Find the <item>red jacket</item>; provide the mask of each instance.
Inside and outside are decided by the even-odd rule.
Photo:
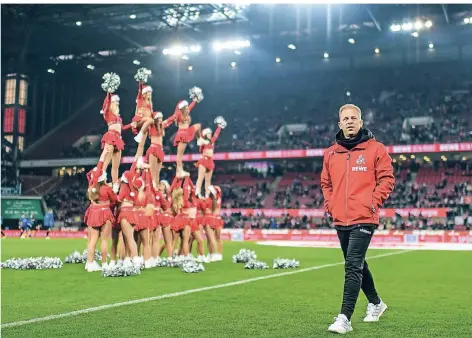
[[[325,151],[321,179],[321,186],[324,197],[324,210],[333,217],[334,224],[340,226],[350,226],[356,224],[379,224],[379,210],[394,188],[395,180],[390,157],[384,145],[372,138],[364,142],[358,144],[349,151],[344,147],[336,143]]]

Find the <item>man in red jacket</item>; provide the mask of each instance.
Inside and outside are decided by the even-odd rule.
[[[377,321],[387,308],[386,304],[380,299],[376,291],[372,275],[365,260],[365,256],[373,234],[379,223],[379,210],[394,188],[395,181],[391,160],[384,145],[377,141],[369,130],[363,127],[363,122],[361,118],[361,111],[356,105],[348,104],[341,107],[339,111],[339,126],[341,130],[336,134],[336,143],[325,151],[321,179],[321,186],[324,197],[324,209],[333,219],[345,260],[345,276],[343,300],[340,314],[335,318],[335,322],[328,327],[329,331],[343,334],[352,330],[350,319],[354,311],[355,306],[361,287],[369,302],[364,322],[372,322]]]

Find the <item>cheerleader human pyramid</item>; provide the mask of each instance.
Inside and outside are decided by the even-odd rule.
[[[107,266],[107,245],[112,231],[112,259],[109,266],[115,267],[117,257],[125,265],[143,266],[148,269],[156,266],[164,247],[168,257],[177,247],[177,241],[180,237],[179,259],[192,258],[189,247],[194,239],[198,242],[198,261],[220,260],[213,256],[222,249],[217,235],[209,225],[217,230],[220,223],[219,207],[202,210],[205,217],[204,223],[197,219],[197,208],[200,199],[221,195],[221,189],[217,188],[218,195],[211,184],[212,173],[214,169],[213,154],[215,144],[220,133],[226,126],[226,122],[221,116],[214,119],[218,127],[214,133],[209,128],[203,129],[200,123],[191,125],[190,113],[197,103],[203,101],[203,94],[200,88],[194,87],[189,90],[191,103],[185,100],[178,101],[173,114],[164,121],[162,112],[153,111],[152,98],[152,88],[146,84],[151,71],[141,67],[134,78],[138,81],[138,91],[135,114],[130,125],[123,126],[119,111],[119,97],[115,93],[120,83],[120,77],[113,73],[104,74],[102,88],[107,92],[101,112],[108,126],[108,130],[102,138],[102,153],[96,167],[87,174],[89,182],[88,196],[91,203],[85,218],[89,233],[88,258],[87,270],[93,272]],[[160,179],[160,169],[164,160],[163,143],[166,128],[175,123],[178,129],[173,144],[177,147],[176,174],[172,187],[165,181]],[[121,137],[121,131],[131,128],[139,145],[131,169],[126,171],[120,179],[118,174],[122,151],[125,145]],[[198,171],[197,188],[193,185],[190,175],[183,169],[183,156],[188,143],[192,142],[196,135],[202,158],[197,163]],[[204,248],[201,234],[202,226],[207,234],[211,230],[209,246],[210,259],[204,256]],[[102,268],[94,261],[93,254],[99,238],[101,238],[102,258]],[[106,168],[112,162],[112,184],[107,183]],[[152,141],[143,159],[145,143],[148,135]],[[125,249],[118,253],[118,242],[121,237]],[[165,245],[158,244],[162,233]],[[203,183],[205,183],[205,192],[201,193]]]

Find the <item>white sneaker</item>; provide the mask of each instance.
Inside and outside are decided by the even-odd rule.
[[[122,266],[124,264],[124,260],[120,259],[119,259],[116,264],[119,266]],[[130,258],[127,259],[130,261]]]
[[[143,264],[140,257],[138,256],[136,257],[134,257],[132,261],[132,265],[134,265],[136,267],[142,268],[141,267]]]
[[[381,300],[379,304],[375,305],[372,303],[368,303],[367,308],[366,315],[364,319],[364,322],[375,322],[379,321],[380,316],[388,309],[387,305]]]
[[[217,254],[216,253],[217,257],[216,261],[222,261],[223,259],[223,258],[222,254]]]
[[[85,264],[85,270],[87,270],[88,266],[89,262],[88,264],[88,260]]]
[[[109,264],[108,265],[109,268],[111,268],[115,266],[116,266],[116,261],[115,260],[111,260]]]
[[[108,263],[104,262],[106,263],[102,263],[102,269],[107,269],[109,267]]]
[[[134,140],[138,143],[140,143],[143,137],[143,133],[141,132],[139,132],[134,138]]]
[[[87,268],[87,272],[92,272],[101,271],[102,269],[102,267],[95,261],[93,262],[88,264]]]
[[[144,268],[146,269],[154,267],[154,264],[152,259],[151,258],[147,260],[144,263]]]
[[[124,261],[123,262],[123,266],[125,267],[129,267],[133,265],[133,263],[129,257],[126,257]]]
[[[350,322],[345,315],[341,314],[338,315],[338,316],[334,318],[335,322],[328,327],[328,331],[331,332],[342,334],[346,334],[348,332],[352,331],[353,329]]]
[[[49,237],[44,238],[47,240],[48,240],[51,238]]]
[[[185,258],[187,260],[189,260],[194,261],[195,259],[195,258],[192,254],[188,254]]]
[[[204,262],[206,258],[204,257],[206,256],[200,255],[196,258],[196,262],[200,263]]]

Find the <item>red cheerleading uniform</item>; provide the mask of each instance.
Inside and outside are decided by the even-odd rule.
[[[162,163],[164,160],[165,153],[164,155],[163,145],[152,143],[151,144],[148,148],[145,155],[148,161],[149,161],[149,157],[150,155],[154,155],[158,160],[158,161]]]
[[[120,206],[119,212],[117,220],[117,224],[120,224],[123,219],[126,219],[130,224],[135,225],[137,222],[135,216],[134,206]],[[121,183],[118,199],[119,202],[126,202],[134,204],[134,197],[133,199],[134,193],[130,189],[128,183]]]
[[[185,211],[192,208],[196,208],[195,197],[195,187],[189,177],[183,178],[184,179],[175,177],[172,183],[171,187],[171,191],[177,187],[182,185],[183,193],[183,208],[177,212],[177,215],[175,216],[171,226],[174,231],[178,231],[184,229],[185,226],[190,226],[192,232],[200,230],[200,226],[199,225],[194,217],[190,217]]]
[[[201,165],[205,167],[207,171],[213,171],[215,167],[215,163],[214,162],[213,157],[205,156],[204,153],[205,151],[210,149],[213,150],[214,148],[215,143],[217,139],[218,138],[222,128],[218,126],[213,135],[211,139],[209,144],[204,145],[200,146],[199,152],[202,154],[200,159],[195,163],[195,167],[197,167],[197,168]]]
[[[134,196],[134,200],[136,223],[134,229],[136,231],[138,231],[152,227],[151,226],[151,218],[145,214],[145,207],[149,204],[155,204],[152,197],[148,190],[145,189],[145,183],[142,178],[138,178],[133,181],[133,186],[138,190]]]
[[[196,131],[194,126],[190,126],[187,128],[179,128],[176,134],[173,143],[175,147],[180,143],[188,143],[192,141],[195,136]],[[164,128],[171,124],[171,123],[176,122],[178,126],[183,123],[187,123],[190,125],[191,121],[191,117],[185,118],[182,112],[178,107],[184,101],[180,101],[176,107],[173,115],[167,119],[163,125]],[[188,107],[188,113],[190,114],[191,110],[195,107],[197,101],[192,101]]]
[[[157,191],[155,199],[156,199],[156,203],[158,203],[161,210],[161,212],[159,215],[159,223],[161,227],[166,227],[171,225],[174,218],[172,213],[171,206],[171,200],[170,195],[167,199],[160,191]]]
[[[131,225],[136,225],[137,221],[136,214],[134,206],[134,200],[136,193],[133,182],[140,177],[136,171],[136,162],[133,162],[131,168],[123,173],[122,184],[120,185],[120,189],[118,197],[118,201],[121,203],[125,202],[132,205],[126,206],[121,206],[118,217],[117,223],[120,224],[122,219],[126,219]]]
[[[101,112],[108,126],[115,124],[121,124],[122,130],[126,130],[130,128],[130,125],[123,126],[121,117],[111,112],[110,108],[112,97],[111,93],[107,93]],[[108,144],[113,146],[115,151],[120,151],[124,150],[125,145],[122,139],[120,132],[115,130],[108,130],[103,136],[101,140],[101,149],[104,149],[105,145]]]
[[[212,212],[213,202],[212,197],[207,197],[209,198],[202,199],[199,201],[198,206],[199,210],[201,211],[202,215],[199,220],[199,224],[204,226],[208,225],[212,228],[216,228],[216,219]]]
[[[116,196],[111,188],[107,184],[102,184],[99,189],[99,196],[98,203],[91,203],[85,212],[84,221],[85,224],[90,227],[100,227],[104,225],[109,220],[112,224],[115,222],[115,218],[112,212],[112,208],[116,204],[117,200]]]

